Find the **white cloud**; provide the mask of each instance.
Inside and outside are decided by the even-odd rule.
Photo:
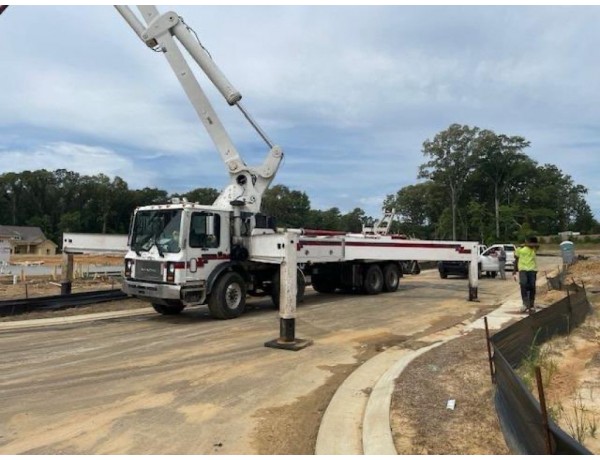
[[[109,149],[102,147],[59,142],[41,146],[31,150],[6,150],[0,151],[0,172],[18,172],[29,170],[45,169],[51,171],[58,169],[66,169],[77,172],[83,175],[96,175],[101,173],[111,177],[119,176],[125,179],[132,188],[144,187],[156,180],[157,173],[150,170],[142,170],[130,159],[124,157]]]
[[[590,203],[600,218],[600,201],[592,191],[600,168],[596,155],[599,144],[596,123],[600,116],[599,64],[593,59],[600,39],[600,7],[422,7],[394,6],[388,7],[196,6],[160,7],[175,10],[193,27],[221,69],[244,96],[243,103],[265,131],[286,153],[286,161],[275,181],[306,191],[316,207],[366,208],[368,214],[378,216],[382,198],[415,181],[423,142],[456,121],[510,135],[522,135],[533,142],[528,154],[541,163],[552,162],[590,189]],[[146,49],[111,6],[93,7],[12,7],[3,15],[0,30],[0,60],[2,88],[0,95],[1,171],[11,170],[17,164],[86,168],[82,146],[96,152],[94,171],[122,175],[133,187],[159,184],[170,191],[181,190],[182,185],[222,187],[227,178],[217,152],[162,55]],[[261,162],[267,150],[243,118],[225,104],[202,75],[200,80],[231,136],[249,164]]]

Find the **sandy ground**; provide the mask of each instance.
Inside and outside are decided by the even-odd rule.
[[[410,365],[398,379],[392,400],[391,423],[396,448],[399,454],[479,454],[490,455],[509,454],[500,429],[493,402],[493,387],[491,383],[485,338],[482,333],[473,332],[421,356]],[[547,346],[552,376],[546,390],[549,410],[558,425],[596,454],[600,453],[600,434],[595,430],[600,424],[600,316],[594,312],[584,324],[568,336],[552,340]],[[593,291],[600,290],[600,261],[592,259],[578,262],[570,268],[568,279],[585,284],[592,304],[599,305],[600,296]],[[544,287],[538,289],[538,304],[548,305],[564,297],[566,292],[548,290]],[[447,409],[447,402],[455,399],[455,410]]]
[[[0,453],[67,454],[307,454],[313,454],[322,413],[342,381],[364,361],[390,347],[399,345],[418,346],[421,337],[475,318],[494,308],[500,284],[484,279],[480,303],[467,302],[465,280],[449,280],[441,284],[436,272],[405,278],[398,292],[379,296],[318,295],[310,290],[299,308],[298,336],[314,339],[314,345],[296,353],[265,348],[263,344],[279,332],[278,318],[269,301],[253,299],[248,313],[228,323],[211,319],[206,308],[190,309],[175,317],[151,315],[3,333],[0,361],[0,435]]]
[[[485,338],[481,333],[473,332],[416,359],[398,379],[391,406],[391,425],[398,454],[509,454],[500,431],[492,400],[493,389],[490,379]],[[313,452],[318,426],[322,415],[339,384],[361,363],[387,347],[398,345],[418,347],[418,336],[400,336],[383,333],[361,337],[351,337],[362,344],[356,350],[353,364],[322,365],[319,369],[330,374],[324,385],[287,405],[265,407],[254,414],[256,424],[252,436],[253,451],[262,454],[309,454]],[[574,400],[582,402],[590,426],[596,418],[600,423],[600,393],[595,391],[600,380],[600,353],[598,335],[598,317],[594,315],[585,324],[566,338],[559,339],[550,346],[556,367],[552,381],[548,388],[547,398],[560,426],[569,433],[568,423]],[[578,281],[583,280],[590,293],[599,288],[600,261],[591,260],[580,262],[573,267],[570,275]],[[147,303],[131,299],[120,302],[112,302],[84,308],[63,311],[60,315],[145,307],[150,308]],[[59,292],[59,288],[42,280],[28,285],[30,295],[51,295]],[[75,280],[72,291],[109,288],[108,280]],[[0,299],[15,297],[22,298],[23,286],[0,285]],[[542,289],[538,292],[541,304],[548,304],[563,297],[564,293]],[[589,433],[584,440],[587,447],[599,454],[597,439]],[[53,313],[30,313],[19,319],[35,318]],[[111,260],[119,266],[121,259],[105,258],[92,263],[106,263]],[[456,400],[455,410],[448,410],[446,406],[449,399]],[[61,264],[60,255],[43,262]],[[444,317],[432,329],[444,329]],[[214,442],[214,453],[220,453],[219,442]],[[592,301],[599,296],[592,294]]]

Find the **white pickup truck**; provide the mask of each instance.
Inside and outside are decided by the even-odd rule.
[[[514,253],[516,248],[514,244],[494,244],[486,249],[479,257],[479,261],[478,263],[480,275],[484,274],[487,276],[496,277],[499,270],[498,252],[503,246],[507,257],[505,269],[508,271],[513,271],[515,259]]]

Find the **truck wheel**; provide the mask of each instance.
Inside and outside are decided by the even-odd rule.
[[[180,314],[185,307],[183,305],[171,306],[153,303],[152,306],[154,308],[156,312],[161,314],[164,315],[175,315]]]
[[[272,285],[271,296],[274,306],[279,310],[280,300],[280,272],[278,269],[273,276]],[[306,284],[304,275],[299,268],[297,271],[297,289],[296,302],[297,304],[303,301],[305,290],[305,286]]]
[[[496,278],[497,276],[497,272],[493,271],[494,272],[490,272],[492,278]]]
[[[439,271],[440,277],[440,278],[445,279],[447,279],[448,275],[445,270],[441,270]]]
[[[382,291],[384,282],[383,274],[381,268],[375,264],[370,264],[366,270],[363,283],[363,289],[366,294],[372,295],[380,293]]]
[[[239,316],[244,312],[246,303],[246,286],[242,277],[237,272],[227,272],[221,276],[215,285],[210,295],[208,303],[209,310],[212,316],[217,319],[231,319]]]
[[[383,272],[383,292],[393,292],[397,291],[399,284],[400,273],[398,267],[392,263],[385,266]]]
[[[315,274],[311,276],[311,283],[314,290],[320,293],[333,293],[336,288],[335,283],[333,283],[330,277]]]

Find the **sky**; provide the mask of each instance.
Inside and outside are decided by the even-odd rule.
[[[272,141],[284,148],[285,158],[273,183],[306,192],[314,209],[337,207],[344,213],[358,207],[374,218],[380,216],[384,197],[417,182],[418,167],[427,160],[421,151],[423,142],[456,123],[524,137],[532,143],[525,153],[540,164],[552,163],[590,191],[586,197],[596,218],[600,220],[600,58],[600,6],[410,6],[406,5],[332,6],[213,6],[159,6],[160,12],[175,11],[192,27],[221,70],[243,96],[242,103]],[[224,188],[229,180],[225,166],[163,55],[146,48],[111,5],[90,6],[10,6],[0,18],[0,172],[63,168],[83,174],[104,174],[123,178],[131,188],[157,187],[176,194],[200,187]],[[229,107],[198,67],[192,67],[243,159],[250,165],[261,165],[269,149],[236,108]]]

